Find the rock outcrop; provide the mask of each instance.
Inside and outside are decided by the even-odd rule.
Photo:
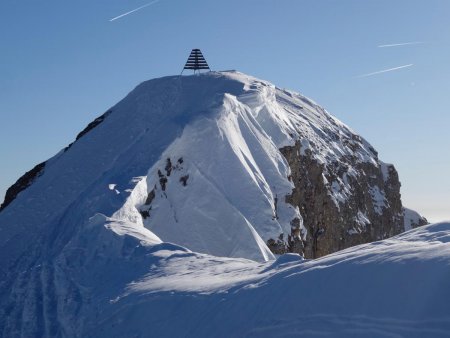
[[[27,172],[23,175],[11,186],[7,190],[5,195],[4,202],[0,206],[0,211],[7,207],[17,196],[21,192],[27,188],[33,183],[35,179],[41,175],[45,167],[46,162],[42,162],[34,167],[34,168]]]
[[[42,162],[37,165],[32,169],[20,177],[13,185],[9,187],[5,195],[3,203],[0,206],[0,212],[10,204],[17,196],[21,192],[33,184],[34,180],[42,174],[46,164],[46,162]],[[76,137],[75,141],[71,143],[62,150],[65,152],[72,147],[73,144],[104,121],[104,119],[113,111],[109,110],[103,114],[95,119],[86,126]]]
[[[415,211],[405,207],[403,208],[404,220],[404,230],[407,231],[417,227],[429,224],[428,220]]]
[[[299,208],[307,233],[303,238],[303,246],[288,247],[288,251],[304,254],[306,258],[315,258],[325,255],[356,245],[383,239],[403,232],[403,216],[398,175],[394,167],[381,162],[377,164],[366,162],[361,162],[355,157],[344,156],[338,161],[327,163],[319,163],[313,156],[311,150],[302,148],[301,142],[297,142],[294,146],[285,147],[281,149],[292,170],[291,179],[295,186],[291,195],[286,196],[287,202]],[[360,142],[356,136],[351,140],[347,140],[355,149],[360,147]]]

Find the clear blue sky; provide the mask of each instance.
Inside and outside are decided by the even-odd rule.
[[[61,1],[1,0],[0,8],[0,195],[21,175],[38,163],[49,158],[70,142],[85,125],[118,101],[139,83],[147,79],[179,73],[191,49],[195,47],[201,48],[213,70],[235,69],[271,81],[278,86],[298,91],[312,98],[367,139],[379,151],[381,160],[395,164],[400,175],[404,205],[419,211],[433,221],[450,218],[450,0],[247,0],[212,1],[202,0],[163,0],[114,21],[108,20],[150,2],[145,0],[93,0]],[[409,64],[414,66],[368,77],[356,76]],[[385,48],[376,46],[421,40],[422,44]]]

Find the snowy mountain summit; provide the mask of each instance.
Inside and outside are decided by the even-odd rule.
[[[295,252],[310,257],[318,257],[354,245],[390,237],[404,231],[404,212],[400,198],[400,185],[395,168],[380,161],[375,150],[363,139],[312,101],[294,92],[280,89],[269,83],[235,71],[206,73],[198,76],[174,76],[151,80],[141,84],[125,98],[81,132],[74,143],[21,179],[8,192],[0,217],[3,234],[0,244],[6,249],[16,236],[39,236],[52,229],[57,237],[60,231],[81,231],[99,217],[105,217],[113,231],[123,231],[124,226],[137,232],[184,246],[194,251],[220,256],[249,258],[262,261],[274,258],[273,254]],[[424,224],[419,217],[415,222],[408,221],[409,226]]]
[[[426,223],[420,215],[401,206],[399,178],[394,167],[379,160],[377,153],[366,141],[315,103],[299,94],[278,88],[269,83],[235,71],[205,73],[197,76],[171,76],[144,82],[79,134],[75,142],[25,174],[7,192],[0,214],[0,331],[7,336],[111,336],[108,315],[117,319],[122,310],[132,317],[130,304],[139,308],[138,294],[151,288],[171,292],[179,289],[177,281],[188,269],[188,274],[205,269],[205,276],[231,279],[224,290],[219,282],[193,284],[187,292],[223,292],[244,281],[249,283],[264,275],[270,277],[280,265],[301,261],[301,256],[284,254],[295,253],[307,258],[317,258],[355,245],[381,240]],[[273,264],[269,262],[279,255],[283,255]]]

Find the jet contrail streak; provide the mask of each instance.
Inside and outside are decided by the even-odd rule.
[[[357,76],[355,77],[358,78],[366,77],[379,74],[393,71],[401,69],[406,68],[413,66],[413,64],[407,64],[409,65],[405,65],[388,69],[383,70],[374,72],[372,73],[365,74]]]
[[[414,42],[409,42],[401,43],[391,44],[379,45],[378,48],[394,47],[410,45],[424,44],[426,42],[420,41],[416,41]]]
[[[109,20],[111,22],[123,17],[137,11],[149,6],[156,3],[160,1],[161,0],[155,0],[142,6],[125,13],[113,18]]]

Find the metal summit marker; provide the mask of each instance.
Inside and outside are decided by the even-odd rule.
[[[195,74],[197,70],[200,74],[200,70],[205,69],[211,70],[207,63],[200,49],[192,49],[192,50],[184,67],[182,72],[180,73],[182,74],[184,70],[188,69],[190,70],[194,70],[194,74]]]

